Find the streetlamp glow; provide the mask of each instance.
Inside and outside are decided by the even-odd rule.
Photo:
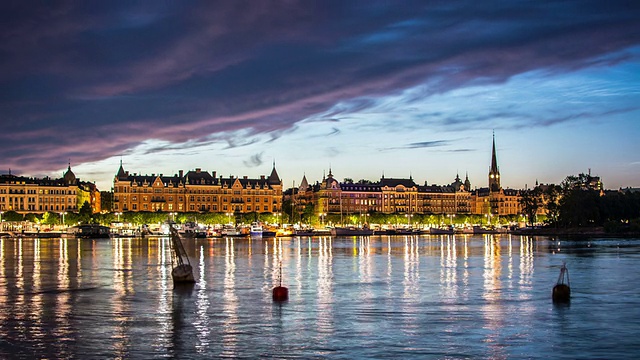
[[[413,214],[405,214],[405,217],[407,217],[407,225],[410,226],[411,224],[411,220],[413,216]]]

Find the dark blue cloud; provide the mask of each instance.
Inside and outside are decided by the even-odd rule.
[[[211,135],[241,129],[263,132],[282,131],[310,115],[328,111],[340,101],[361,98],[349,104],[366,108],[375,96],[396,92],[417,84],[429,84],[424,96],[470,85],[501,82],[517,74],[537,69],[560,73],[594,65],[594,61],[614,63],[622,59],[605,56],[640,43],[640,3],[589,1],[544,2],[410,1],[325,1],[321,2],[241,1],[144,3],[89,1],[85,2],[28,3],[12,2],[0,4],[0,105],[2,121],[0,157],[5,166],[37,171],[60,168],[72,154],[76,162],[97,160],[120,153],[151,137],[171,142],[204,141]],[[327,117],[340,118],[339,109]]]

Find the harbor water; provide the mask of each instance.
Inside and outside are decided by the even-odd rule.
[[[193,286],[173,288],[169,238],[135,239],[36,239],[4,238],[0,240],[0,359],[146,359],[165,358],[198,359],[222,358],[451,359],[467,358],[480,359],[613,359],[636,358],[640,351],[640,270],[640,239],[558,238],[499,235],[471,236],[425,235],[419,236],[321,237],[262,239],[219,238],[183,240],[197,279]],[[569,270],[572,300],[567,304],[554,304],[550,296],[564,262]],[[273,303],[271,289],[279,284],[281,267],[283,286],[289,287],[289,301]]]

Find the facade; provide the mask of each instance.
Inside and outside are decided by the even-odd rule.
[[[209,173],[198,168],[185,174],[181,171],[177,174],[170,176],[159,174],[146,175],[130,174],[124,170],[121,163],[119,170],[114,179],[113,211],[118,212],[133,211],[196,212],[249,213],[253,212],[266,213],[282,212],[282,183],[275,168],[275,164],[269,177],[263,176],[257,179],[250,179],[246,177],[216,177],[216,172]]]
[[[468,214],[491,216],[519,215],[521,211],[519,190],[502,189],[494,138],[493,138],[491,163],[488,176],[488,187],[473,190],[467,174],[464,183],[457,174],[454,182],[448,185],[417,185],[411,176],[407,179],[387,178],[383,177],[377,182],[364,181],[356,183],[339,181],[335,179],[330,168],[328,175],[314,185],[309,185],[305,175],[299,188],[292,191],[294,195],[293,201],[299,210],[308,203],[313,203],[316,214],[364,214],[376,212],[387,214],[432,214],[445,215]]]
[[[62,178],[54,179],[48,177],[42,178],[35,178],[12,175],[0,175],[0,211],[15,211],[22,214],[31,213],[41,214],[47,212],[77,212],[82,204],[87,200],[92,206],[93,213],[100,211],[100,195],[95,184],[83,182],[76,178],[69,165]]]
[[[378,182],[345,182],[341,183],[334,178],[331,169],[328,175],[319,183],[309,187],[305,176],[293,200],[297,205],[301,204],[314,203],[315,213],[326,214],[361,215],[375,212],[387,214],[395,213],[408,215],[415,214],[469,214],[471,210],[471,194],[467,189],[471,186],[467,178],[463,184],[457,175],[455,182],[447,186],[429,185],[421,186],[415,183],[411,176],[407,179],[382,177]]]

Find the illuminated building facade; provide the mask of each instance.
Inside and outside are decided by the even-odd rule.
[[[365,214],[375,212],[390,214],[394,213],[407,214],[437,214],[444,215],[467,214],[493,216],[521,214],[520,193],[516,190],[502,188],[496,153],[494,136],[491,163],[489,170],[489,187],[472,190],[467,173],[464,183],[457,174],[453,184],[447,185],[417,185],[412,178],[405,179],[381,178],[379,182],[361,181],[357,183],[349,182],[340,182],[334,178],[332,171],[320,182],[310,187],[305,176],[295,195],[294,201],[300,210],[300,204],[314,203],[315,213]]]
[[[159,174],[146,175],[130,174],[124,170],[121,163],[119,170],[114,179],[113,211],[118,212],[133,211],[195,212],[272,213],[282,211],[282,183],[275,168],[275,164],[269,177],[263,176],[257,179],[251,179],[247,177],[216,177],[216,171],[210,173],[199,168],[184,174],[182,170],[177,174],[170,176]]]
[[[82,204],[87,200],[92,206],[93,213],[100,211],[100,194],[95,184],[79,181],[69,166],[62,178],[54,179],[48,177],[42,178],[35,178],[12,175],[0,175],[0,211],[15,211],[22,214],[31,213],[39,214],[47,212],[77,212]]]
[[[348,182],[339,183],[334,177],[330,169],[329,174],[319,183],[313,186],[309,186],[305,176],[294,200],[298,204],[314,203],[315,213],[328,214],[332,213],[353,214],[366,214],[374,212],[389,214],[397,213],[402,214],[469,214],[471,210],[471,195],[469,191],[470,185],[468,177],[463,184],[457,175],[455,182],[447,186],[429,185],[421,186],[415,183],[411,176],[407,179],[389,178],[382,177],[378,182],[363,181],[358,183]]]

